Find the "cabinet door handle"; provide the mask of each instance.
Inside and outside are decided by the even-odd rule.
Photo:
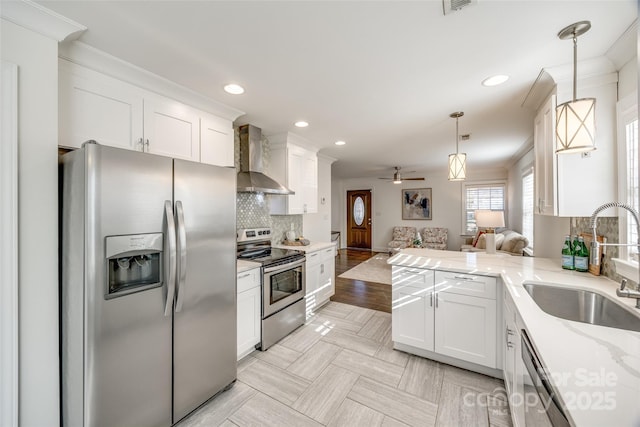
[[[141,146],[141,151],[144,152],[144,142],[142,137],[140,138],[139,138],[137,143]]]
[[[506,331],[507,336],[514,335],[514,331],[510,330],[507,326]]]
[[[146,139],[145,143],[146,147],[146,151],[149,152],[149,139]]]
[[[435,296],[435,308],[438,308],[438,299],[439,301],[438,293],[436,293]]]
[[[317,253],[312,253],[314,254],[309,255],[309,257],[314,257],[318,255]]]
[[[324,274],[324,264],[321,264],[321,274]]]
[[[242,279],[243,278],[248,277],[252,274],[250,273],[246,273],[246,274],[239,276],[238,275],[238,279]]]
[[[430,295],[430,305],[432,308],[433,304],[433,292],[431,292]]]
[[[463,280],[468,281],[474,281],[477,279],[473,277],[461,276],[454,276],[453,279]]]
[[[421,275],[428,274],[429,270],[405,270],[398,273],[401,275]]]
[[[510,348],[514,348],[514,347],[513,343],[509,342],[507,342],[506,346],[508,347],[506,348],[512,349]]]

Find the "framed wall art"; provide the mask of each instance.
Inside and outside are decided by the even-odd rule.
[[[432,220],[432,188],[419,188],[417,189],[402,189],[402,220]]]

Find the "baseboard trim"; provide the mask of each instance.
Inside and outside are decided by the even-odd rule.
[[[489,376],[499,379],[503,379],[503,370],[491,368],[473,363],[454,358],[404,344],[394,342],[393,347],[394,349],[417,355],[429,359],[461,368]]]

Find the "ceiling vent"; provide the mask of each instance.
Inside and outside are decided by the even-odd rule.
[[[456,11],[458,11],[465,7],[473,4],[477,4],[478,0],[443,0],[443,11],[444,15],[446,15]]]

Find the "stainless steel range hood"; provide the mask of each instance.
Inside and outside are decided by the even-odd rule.
[[[261,134],[261,129],[249,124],[239,126],[240,152],[240,171],[237,176],[237,192],[261,192],[269,194],[291,195],[296,193],[280,184],[263,173]]]

